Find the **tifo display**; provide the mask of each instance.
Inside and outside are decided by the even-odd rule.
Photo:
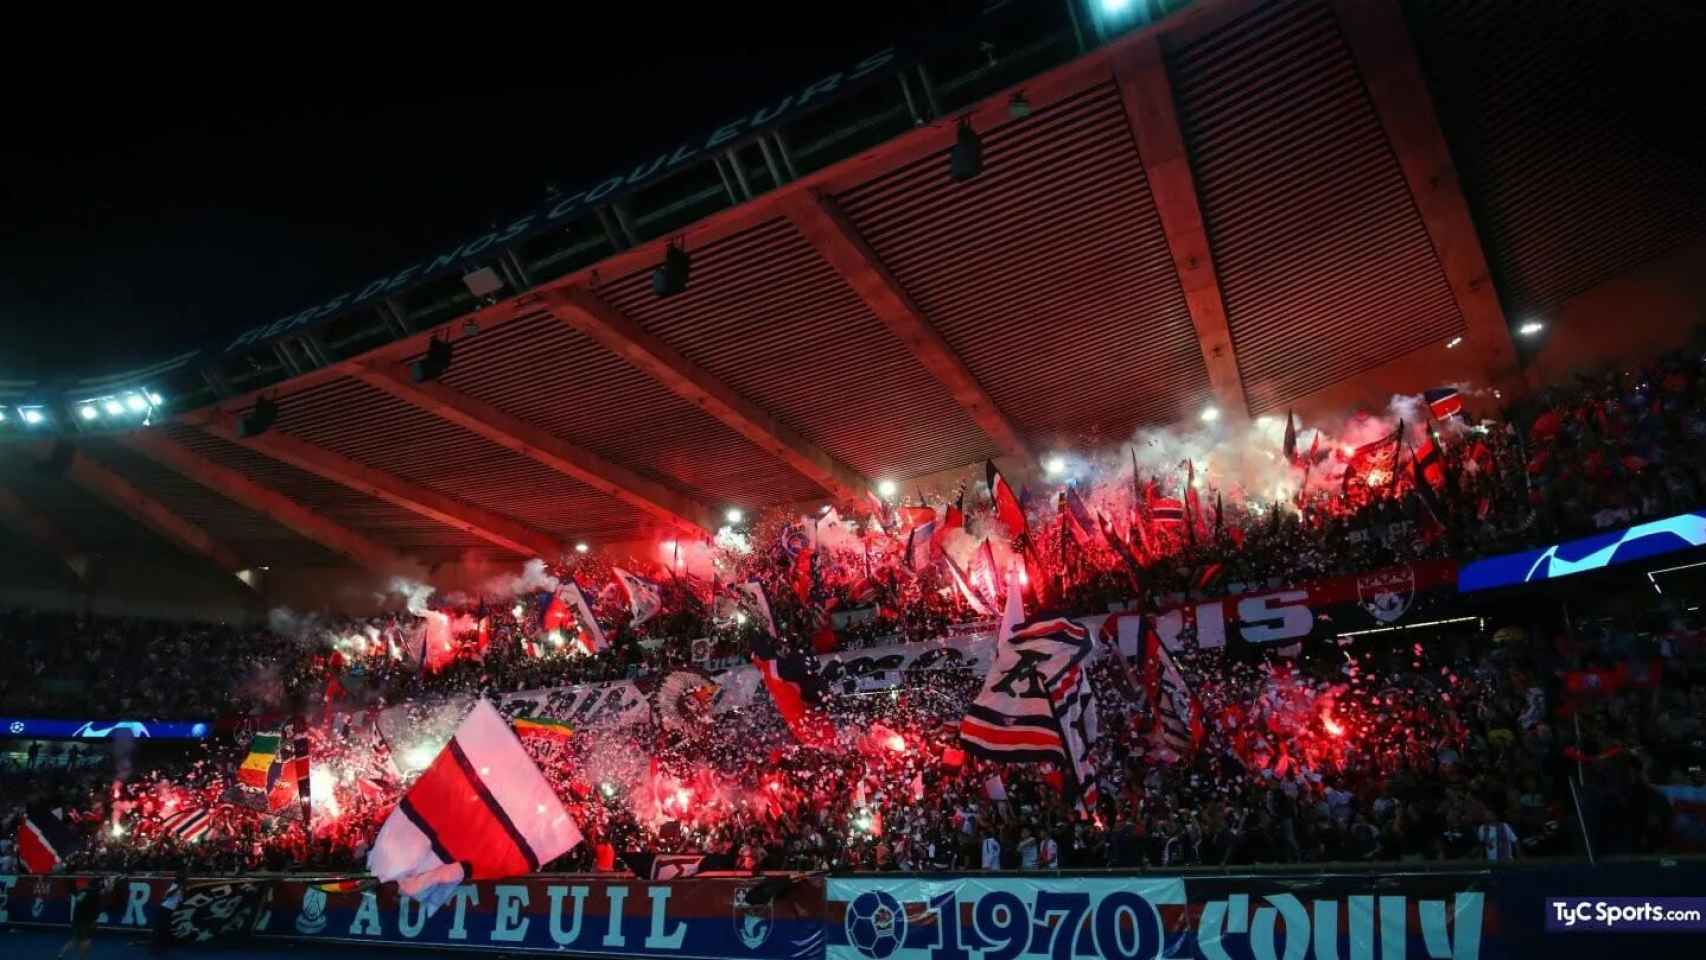
[[[1586,590],[1567,607],[1527,585],[1568,576],[1576,583],[1667,552],[1689,562],[1706,502],[1706,380],[1693,354],[1544,395],[1534,408],[1473,417],[1491,399],[1464,385],[1396,399],[1388,410],[1312,426],[1289,415],[1144,434],[1117,451],[1057,455],[1027,486],[991,462],[945,487],[790,510],[746,511],[709,542],[661,541],[635,557],[597,551],[542,561],[457,594],[399,580],[395,612],[363,619],[277,610],[265,628],[0,613],[0,632],[24,668],[0,676],[0,707],[21,739],[54,737],[59,714],[78,753],[37,743],[3,771],[10,905],[69,898],[63,872],[221,874],[225,916],[250,910],[262,933],[484,942],[580,952],[886,956],[1153,955],[1164,938],[1182,936],[1213,960],[1223,939],[1311,936],[1309,949],[1403,950],[1453,957],[1529,923],[1507,910],[1513,879],[1466,873],[1384,887],[1316,874],[1316,894],[1225,873],[1236,865],[1601,856],[1706,850],[1706,700],[1698,612],[1651,592],[1645,610],[1595,608]],[[1211,868],[1215,878],[975,878],[956,871]],[[835,873],[829,881],[753,878],[753,870]],[[259,869],[315,878],[244,887]],[[856,875],[894,869],[943,875],[892,881]],[[187,727],[192,740],[171,745],[155,733]],[[139,911],[165,890],[150,879]]]

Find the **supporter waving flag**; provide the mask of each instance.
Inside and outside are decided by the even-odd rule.
[[[57,811],[40,806],[27,808],[25,819],[19,825],[16,841],[19,861],[25,872],[39,874],[52,872],[81,847],[81,842],[60,818]]]
[[[1426,390],[1423,396],[1428,405],[1431,419],[1445,420],[1454,416],[1462,416],[1463,400],[1458,388],[1448,386]]]
[[[617,567],[612,569],[618,586],[632,616],[631,626],[639,626],[657,614],[662,608],[661,588],[657,582]]]
[[[162,835],[171,836],[183,841],[192,842],[199,840],[213,826],[213,816],[211,811],[203,807],[196,806],[186,808],[170,815],[160,822],[160,831]]]
[[[607,644],[603,633],[597,622],[583,593],[574,579],[564,579],[556,589],[544,614],[542,624],[545,631],[560,630],[572,623],[576,633],[576,641],[583,651],[589,654],[597,653],[605,648]]]
[[[1190,690],[1172,657],[1161,640],[1151,617],[1145,615],[1143,627],[1144,686],[1153,721],[1153,734],[1163,747],[1178,755],[1188,754],[1200,744],[1204,733],[1200,704]]]
[[[1093,539],[1098,528],[1076,487],[1067,487],[1063,494],[1063,504],[1070,532],[1080,545],[1088,545]]]
[[[1024,513],[1017,495],[992,461],[986,461],[986,477],[996,517],[1006,529],[1015,544],[1023,543],[1027,539],[1028,529]]]
[[[959,592],[970,608],[979,616],[987,616],[992,612],[985,600],[972,586],[965,574],[951,556],[944,554],[943,558],[949,571],[951,578]]]
[[[784,652],[781,647],[769,606],[760,584],[752,582],[742,585],[742,590],[751,600],[760,618],[760,629],[751,641],[751,656],[778,710],[796,739],[805,746],[827,745],[834,737],[833,726],[823,711],[821,687],[804,655]]]
[[[488,700],[480,699],[430,766],[422,773],[384,823],[367,858],[368,869],[383,882],[396,881],[401,892],[420,901],[430,913],[447,902],[458,885],[467,880],[496,879],[532,873],[582,842],[580,830],[505,720]]]
[[[982,689],[961,720],[960,737],[970,752],[990,760],[1016,762],[1053,762],[1072,774],[1083,808],[1094,805],[1095,774],[1089,755],[1099,734],[1095,699],[1087,671],[1093,646],[1088,629],[1071,620],[1056,617],[1023,624],[1023,607],[1016,573],[1010,573],[1005,607],[992,664]]]

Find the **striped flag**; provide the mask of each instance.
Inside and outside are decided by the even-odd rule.
[[[572,726],[567,722],[544,717],[520,717],[512,722],[512,726],[519,737],[533,736],[561,742],[569,739],[572,735]]]
[[[252,738],[248,754],[237,771],[237,781],[244,786],[264,792],[270,788],[273,776],[272,767],[280,748],[280,731],[258,732]]]
[[[1090,753],[1100,733],[1096,703],[1087,668],[1094,647],[1088,629],[1073,620],[1054,618],[1022,624],[1023,608],[1016,572],[1010,572],[1005,610],[998,633],[994,662],[979,694],[961,719],[960,738],[970,752],[990,760],[1012,762],[1052,762],[1072,777],[1081,810],[1095,805],[1095,774]]]
[[[1200,704],[1191,692],[1171,655],[1160,640],[1151,618],[1146,616],[1143,625],[1144,649],[1144,686],[1153,719],[1154,736],[1164,747],[1176,754],[1184,755],[1194,750],[1201,742],[1203,735]]]
[[[186,842],[193,842],[198,840],[210,830],[213,824],[212,811],[202,807],[192,807],[174,813],[161,821],[160,830],[163,835],[171,836]]]
[[[481,698],[431,765],[423,772],[384,823],[367,858],[368,869],[382,882],[397,881],[401,892],[422,902],[430,912],[443,905],[464,880],[497,879],[535,872],[582,841],[582,833],[509,726],[489,700]]]
[[[1038,664],[1050,660],[1048,651],[1022,650],[1013,642],[1023,619],[1023,604],[1015,579],[1009,576],[1009,587],[998,631],[995,657],[978,698],[969,706],[961,722],[960,737],[972,754],[994,760],[1047,762],[1060,759],[1063,749],[1059,728],[1052,716]]]

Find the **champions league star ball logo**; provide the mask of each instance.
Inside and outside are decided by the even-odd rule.
[[[772,904],[752,904],[747,900],[751,888],[743,888],[735,891],[733,903],[733,922],[736,934],[747,949],[756,950],[764,945],[770,938],[774,925]]]
[[[898,950],[904,941],[907,923],[905,914],[899,902],[886,891],[867,891],[860,894],[848,904],[844,922],[846,936],[850,944],[863,955],[874,960],[883,960]]]
[[[304,893],[301,911],[295,922],[295,927],[300,934],[313,935],[320,933],[325,927],[327,923],[325,912],[327,898],[324,892],[310,885]]]
[[[1358,575],[1356,582],[1359,604],[1378,621],[1384,624],[1391,624],[1402,618],[1408,611],[1414,598],[1416,588],[1413,570],[1408,566]]]

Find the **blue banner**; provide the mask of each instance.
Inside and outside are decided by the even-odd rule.
[[[756,960],[821,960],[823,954],[822,914],[824,882],[822,877],[708,876],[673,882],[648,882],[627,876],[534,876],[461,885],[445,906],[429,917],[418,902],[398,894],[394,883],[370,890],[329,891],[309,881],[271,879],[249,935],[311,942],[362,943],[638,958],[752,958]],[[110,889],[72,877],[0,876],[0,924],[67,925],[76,899],[93,891],[103,902],[102,927],[150,928],[171,880],[164,878],[122,878]]]
[[[1617,895],[1641,893],[1644,901],[1703,890],[1706,864],[1509,867],[1485,870],[1336,873],[1289,870],[1237,876],[1071,876],[1003,874],[829,878],[824,925],[828,960],[1070,960],[1077,958],[1243,960],[1405,960],[1477,960],[1481,957],[1603,958],[1607,939],[1548,932],[1553,899],[1566,895],[1590,917],[1624,904]],[[1685,918],[1668,927],[1628,925],[1629,943],[1643,950],[1676,951],[1706,947]]]
[[[1637,525],[1623,529],[1543,547],[1488,558],[1463,565],[1458,574],[1458,590],[1468,592],[1549,580],[1630,563],[1656,556],[1706,545],[1706,511],[1697,511]]]
[[[129,720],[71,720],[34,718],[0,717],[0,729],[7,738],[29,739],[100,740],[108,739],[123,732],[137,739],[170,740],[205,740],[210,733],[210,724],[202,721],[173,722]]]
[[[233,891],[264,885],[248,936],[316,944],[359,943],[595,957],[786,960],[1072,960],[1083,956],[1121,960],[1474,960],[1511,957],[1538,960],[1602,960],[1608,947],[1632,949],[1642,956],[1695,955],[1705,946],[1706,861],[1661,861],[1607,865],[1515,864],[1481,869],[1421,870],[1410,864],[1359,872],[1332,872],[1320,867],[1237,874],[1173,875],[1011,873],[853,876],[709,876],[665,883],[608,875],[533,876],[465,885],[432,917],[389,884],[372,890],[328,890],[310,881],[262,876],[191,882],[192,890],[217,887],[229,894],[190,918],[198,930],[232,914]],[[79,896],[99,896],[104,928],[150,929],[171,881],[163,877],[0,876],[0,925],[66,926]]]

